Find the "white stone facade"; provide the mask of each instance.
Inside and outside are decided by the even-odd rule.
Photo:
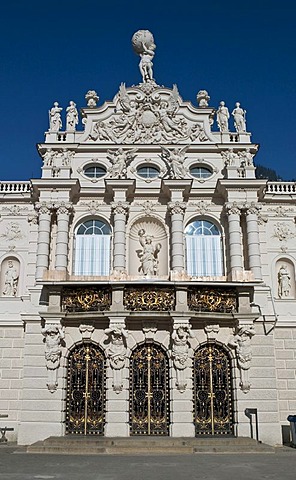
[[[231,373],[229,384],[232,409],[231,429],[234,435],[250,436],[249,421],[244,412],[245,408],[258,408],[260,440],[272,444],[281,444],[288,414],[296,414],[296,227],[296,184],[291,182],[270,182],[256,179],[253,158],[258,150],[246,128],[243,111],[237,103],[232,129],[228,109],[219,111],[218,132],[214,124],[215,109],[208,105],[209,97],[206,91],[199,91],[198,107],[183,101],[175,85],[172,89],[158,86],[144,65],[153,59],[155,44],[140,66],[144,82],[132,87],[121,86],[113,101],[97,106],[99,98],[94,90],[87,93],[87,107],[82,108],[83,131],[76,130],[78,112],[73,101],[67,109],[67,131],[61,131],[61,109],[57,104],[50,110],[51,125],[38,149],[43,162],[42,178],[24,182],[0,182],[0,327],[1,359],[0,396],[1,414],[9,413],[5,424],[14,428],[14,432],[6,435],[22,444],[28,444],[52,435],[65,435],[67,421],[65,412],[68,395],[69,358],[75,345],[97,344],[105,356],[106,374],[103,387],[105,401],[103,435],[129,437],[131,417],[130,392],[131,387],[130,360],[138,345],[160,345],[167,356],[169,402],[167,406],[168,434],[172,436],[194,436],[194,355],[201,345],[219,345],[228,357]],[[107,299],[94,309],[90,307],[92,289],[103,292]],[[220,298],[231,293],[235,298],[232,308],[227,310]],[[79,301],[74,310],[66,303],[70,290]],[[195,306],[204,298],[203,306]]]

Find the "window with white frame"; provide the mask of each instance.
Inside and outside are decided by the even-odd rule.
[[[221,232],[215,224],[207,220],[198,219],[187,225],[185,230],[186,246],[186,255],[187,271],[189,275],[197,277],[206,276],[220,276],[224,275],[223,260],[223,253]]]
[[[76,231],[75,238],[74,272],[75,275],[101,276],[106,276],[110,274],[110,259],[111,233],[110,226],[101,220],[97,219],[90,219],[79,225]]]

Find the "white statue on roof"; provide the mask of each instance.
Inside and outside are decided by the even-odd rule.
[[[225,102],[223,101],[221,101],[219,106],[217,110],[217,122],[220,132],[228,132],[229,130],[228,123],[229,117],[230,117],[228,108],[225,106]]]
[[[153,63],[152,61],[155,54],[154,50],[156,47],[153,36],[151,32],[147,30],[139,30],[133,35],[132,40],[133,49],[141,58],[139,65],[140,70],[143,79],[143,83],[154,82],[153,75]]]
[[[234,125],[237,132],[246,132],[246,110],[244,110],[240,107],[240,103],[238,102],[236,102],[234,110],[233,109],[232,114],[234,118]]]
[[[62,107],[59,107],[59,103],[58,102],[54,102],[54,106],[50,109],[49,114],[49,123],[50,125],[49,130],[53,132],[58,132],[62,127],[62,123],[61,116],[60,112],[62,111]]]

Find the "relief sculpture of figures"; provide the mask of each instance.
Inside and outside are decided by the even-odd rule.
[[[228,122],[230,116],[228,108],[225,106],[225,102],[223,101],[221,101],[218,109],[217,110],[217,122],[220,132],[227,132],[229,131]]]
[[[139,241],[143,249],[139,254],[141,265],[140,269],[147,278],[153,276],[158,275],[158,254],[161,249],[161,245],[162,244],[158,243],[154,246],[152,242],[153,238],[149,235],[145,235],[145,230],[141,229],[138,233],[139,237]]]
[[[233,118],[234,116],[234,125],[237,132],[246,132],[246,110],[244,110],[240,107],[240,103],[238,101],[235,105],[235,109],[232,112]]]
[[[109,359],[111,368],[113,369],[113,388],[116,393],[120,393],[123,387],[122,376],[122,370],[125,365],[126,355],[127,351],[126,340],[128,336],[128,332],[123,325],[119,324],[120,325],[113,325],[105,330],[105,334],[109,336],[109,344],[106,350],[107,355]]]
[[[279,298],[287,297],[290,295],[291,283],[291,278],[287,268],[285,265],[281,265],[281,266],[278,273],[278,294]]]
[[[184,162],[186,158],[185,155],[190,145],[186,145],[185,147],[179,148],[175,148],[171,150],[161,145],[162,151],[162,158],[168,162],[170,174],[170,178],[175,179],[179,178],[184,179],[188,171],[187,167],[185,167]]]
[[[127,171],[127,167],[134,159],[136,155],[137,150],[139,150],[135,148],[127,151],[125,151],[121,147],[117,151],[107,150],[107,157],[112,165],[108,170],[111,178],[120,178],[118,179],[126,178]]]
[[[47,383],[48,389],[52,394],[57,388],[58,384],[57,375],[58,369],[60,365],[60,359],[62,351],[61,343],[65,336],[63,328],[59,325],[55,324],[47,324],[41,331],[45,339],[45,355],[46,365],[48,373],[48,381]]]
[[[153,35],[147,30],[139,30],[133,35],[132,39],[132,43],[134,51],[139,55],[141,59],[139,64],[139,68],[143,79],[143,83],[154,82],[153,75],[153,62],[152,62],[155,52],[156,44],[155,46]]]
[[[14,265],[12,260],[8,260],[8,266],[5,272],[4,277],[4,285],[3,296],[12,297],[16,297],[17,292],[18,280],[19,276],[16,268]]]
[[[193,335],[191,331],[191,326],[185,325],[179,325],[175,327],[172,333],[172,345],[171,358],[173,359],[174,365],[176,369],[177,378],[176,385],[178,390],[183,393],[186,389],[187,384],[184,371],[187,366],[187,361],[190,356],[190,345],[188,341],[190,337],[193,338]]]
[[[243,325],[245,326],[238,327],[236,333],[230,341],[228,345],[236,350],[237,360],[238,366],[240,370],[240,374],[241,378],[240,385],[241,389],[244,393],[248,393],[250,389],[249,375],[249,371],[252,357],[251,342],[252,337],[255,335],[255,330],[253,325]]]
[[[62,109],[61,106],[60,108],[58,102],[54,102],[54,105],[49,112],[49,122],[50,126],[49,130],[53,132],[58,132],[62,127],[62,123],[60,111],[61,113]]]
[[[78,125],[78,121],[79,121],[78,117],[78,113],[75,102],[74,101],[70,101],[69,105],[66,110],[67,114],[66,115],[66,130],[69,131],[75,131],[76,129],[76,125]]]

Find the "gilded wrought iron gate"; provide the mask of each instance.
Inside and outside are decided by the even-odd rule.
[[[160,346],[153,344],[146,344],[138,347],[133,353],[130,366],[130,421],[131,435],[168,435],[169,419],[169,396],[168,375],[169,373],[167,356]]]
[[[68,364],[67,387],[66,424],[66,434],[80,434],[82,435],[93,434],[103,435],[104,423],[105,395],[105,363],[103,354],[97,345],[90,343],[86,343],[76,346],[70,353]]]
[[[232,396],[231,383],[231,376],[230,361],[226,351],[221,347],[215,344],[208,344],[198,349],[195,354],[194,359],[194,419],[196,435],[204,434],[213,435],[231,435],[233,431]]]

